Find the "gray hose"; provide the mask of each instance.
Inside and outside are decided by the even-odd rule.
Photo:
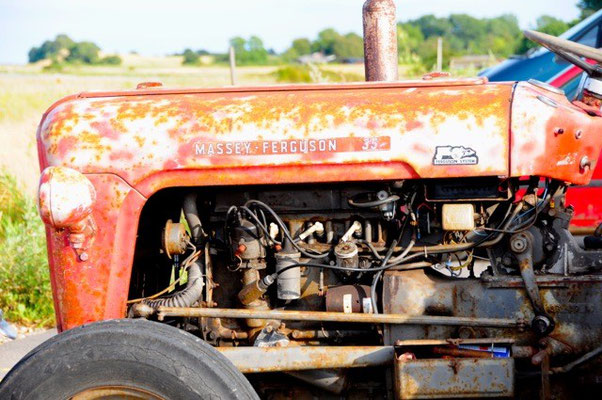
[[[196,200],[197,202],[197,196],[195,193],[191,193],[184,198],[183,205],[183,209],[186,220],[189,226],[191,233],[192,243],[197,246],[203,234],[202,224],[199,215]]]
[[[152,300],[145,300],[143,303],[155,309],[161,306],[170,307],[191,307],[201,297],[204,284],[202,275],[200,262],[196,261],[188,268],[188,281],[185,288],[174,294],[169,296]]]

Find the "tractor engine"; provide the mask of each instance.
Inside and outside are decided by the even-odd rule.
[[[566,186],[559,181],[532,179],[470,178],[466,179],[267,186],[164,191],[150,200],[144,211],[136,248],[146,249],[137,256],[130,292],[130,317],[157,318],[195,333],[219,348],[247,346],[274,348],[326,345],[398,345],[418,339],[442,340],[453,338],[473,343],[495,339],[495,350],[516,357],[534,357],[543,350],[547,355],[561,356],[590,349],[602,340],[599,309],[591,305],[601,301],[600,261],[595,251],[583,250],[567,230],[573,209],[563,203]],[[378,324],[378,317],[391,314],[428,319],[424,322]],[[357,323],[360,318],[376,318],[370,323]]]

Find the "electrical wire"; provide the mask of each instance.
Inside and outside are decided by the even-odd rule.
[[[348,204],[354,207],[361,208],[369,208],[376,207],[392,202],[397,201],[401,198],[400,197],[396,195],[391,195],[386,198],[381,200],[381,199],[373,201],[363,202],[359,203],[352,200],[353,199],[348,199]]]
[[[266,204],[258,200],[250,200],[245,203],[244,207],[248,207],[251,205],[255,205],[262,208],[270,214],[274,219],[276,223],[281,229],[284,235],[292,244],[298,251],[307,257],[315,259],[320,259],[324,258],[328,256],[330,252],[320,253],[314,254],[309,252],[305,249],[298,245],[294,240],[288,228],[282,220],[273,209]]]
[[[167,287],[161,291],[150,296],[129,300],[128,300],[126,304],[132,304],[139,303],[146,300],[152,300],[157,298],[170,291],[176,287],[183,279],[184,275],[181,275],[178,279],[173,282]],[[187,270],[195,261],[197,261],[201,253],[201,250],[196,251],[196,247],[192,254],[183,262],[182,267],[183,270]]]
[[[249,208],[245,206],[241,206],[240,209],[246,212],[255,222],[257,226],[259,226],[264,233],[266,237],[267,240],[271,241],[275,244],[281,244],[281,242],[277,241],[276,240],[271,238],[269,231],[266,225],[265,225],[259,220],[258,216],[253,213]]]

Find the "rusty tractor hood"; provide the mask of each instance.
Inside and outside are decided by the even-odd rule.
[[[41,167],[61,165],[87,173],[113,173],[148,195],[159,187],[150,183],[158,175],[178,173],[184,185],[192,185],[200,179],[213,184],[277,183],[484,176],[510,176],[510,125],[515,83],[487,83],[486,79],[437,79],[390,83],[373,83],[181,90],[152,89],[122,92],[84,93],[66,98],[53,105],[44,116],[38,131],[39,152]],[[249,178],[229,178],[241,173]]]

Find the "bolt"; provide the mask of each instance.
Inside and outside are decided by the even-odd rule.
[[[575,133],[575,137],[576,139],[580,139],[582,136],[582,132],[581,130],[577,130]]]
[[[580,166],[581,172],[584,172],[590,168],[592,163],[591,162],[587,156],[583,156],[581,160],[580,161]]]
[[[555,128],[554,133],[555,135],[559,135],[564,133],[564,129],[562,128]]]
[[[553,331],[555,325],[553,321],[549,317],[542,315],[537,315],[532,321],[531,326],[535,333],[541,336],[547,335],[549,333]]]
[[[388,197],[388,193],[387,192],[383,190],[378,192],[377,195],[378,200],[384,200]]]
[[[516,253],[520,253],[524,252],[527,248],[528,246],[528,242],[527,238],[523,235],[517,235],[511,239],[510,246],[511,244],[511,250]]]
[[[80,261],[86,262],[89,258],[88,254],[86,252],[82,252],[79,256]]]

